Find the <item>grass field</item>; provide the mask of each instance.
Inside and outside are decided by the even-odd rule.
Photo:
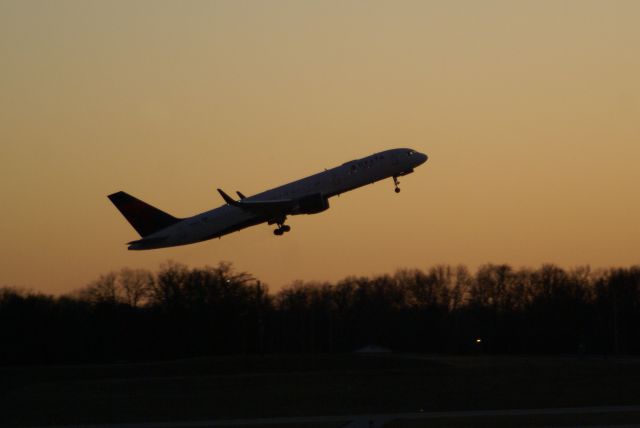
[[[640,360],[591,357],[460,357],[395,354],[373,355],[325,355],[216,357],[156,363],[42,367],[0,367],[0,426],[20,426],[174,421],[359,414],[402,413],[427,411],[596,406],[640,404]],[[422,426],[406,421],[392,426]]]

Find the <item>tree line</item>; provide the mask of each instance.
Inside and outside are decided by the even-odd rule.
[[[485,264],[472,273],[466,266],[437,265],[427,270],[411,269],[400,270],[393,274],[368,277],[348,277],[334,283],[297,281],[273,293],[250,273],[236,271],[230,263],[194,268],[168,261],[155,272],[127,268],[105,274],[83,288],[67,295],[54,296],[7,287],[0,288],[0,364],[25,364],[139,361],[221,354],[351,352],[366,346],[377,346],[400,352],[536,354],[640,354],[640,266],[591,270],[588,266],[567,270],[549,263],[536,268],[514,268],[505,264]]]

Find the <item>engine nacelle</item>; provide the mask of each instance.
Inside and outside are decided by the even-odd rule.
[[[321,212],[326,210],[329,208],[329,204],[328,199],[321,194],[314,194],[302,198],[298,201],[298,205],[295,211],[295,214],[313,214]]]

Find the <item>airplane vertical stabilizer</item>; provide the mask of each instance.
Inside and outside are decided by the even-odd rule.
[[[144,237],[179,222],[180,220],[122,191],[120,191],[107,196],[139,234]]]

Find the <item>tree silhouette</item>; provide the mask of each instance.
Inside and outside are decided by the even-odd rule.
[[[350,352],[367,345],[376,345],[407,352],[564,353],[640,353],[640,266],[592,271],[588,266],[566,270],[552,264],[516,270],[505,264],[485,264],[473,274],[464,266],[436,265],[425,271],[418,269],[399,270],[392,275],[348,277],[334,283],[296,281],[274,293],[249,273],[236,271],[230,263],[194,268],[170,261],[161,265],[157,272],[127,268],[101,275],[85,287],[67,295],[58,297],[6,287],[0,289],[0,364],[99,362],[162,359],[202,355],[277,352]]]
[[[124,303],[134,308],[145,305],[150,297],[155,284],[153,275],[149,271],[142,269],[138,269],[122,268],[118,274],[118,279],[121,290],[121,293]]]

